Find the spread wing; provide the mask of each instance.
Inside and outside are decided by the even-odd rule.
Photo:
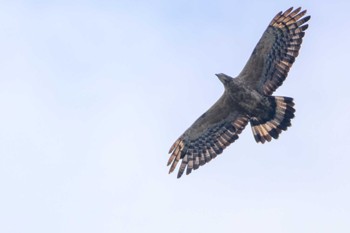
[[[261,37],[246,65],[238,77],[248,85],[257,90],[261,93],[267,95],[271,95],[283,82],[287,76],[290,69],[295,60],[298,55],[305,32],[304,31],[308,28],[308,24],[304,24],[310,19],[310,16],[302,18],[306,13],[306,10],[302,11],[300,7],[293,11],[293,7],[287,10],[288,11],[278,13],[273,19]]]
[[[193,169],[195,170],[217,156],[219,154],[229,145],[235,141],[248,122],[248,117],[240,113],[234,106],[230,99],[224,94],[210,109],[194,122],[192,126],[181,135],[172,146],[169,151],[171,154],[167,165],[171,165],[169,172],[170,173],[174,171],[180,159],[181,163],[177,177],[180,178],[186,169],[186,174],[190,174]]]

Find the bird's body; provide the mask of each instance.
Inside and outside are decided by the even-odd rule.
[[[225,87],[224,93],[214,105],[194,122],[180,137],[173,145],[170,150],[171,155],[168,162],[171,166],[170,173],[174,170],[178,162],[182,160],[178,174],[179,179],[186,168],[186,174],[208,162],[219,154],[229,145],[236,140],[249,121],[250,122],[255,140],[262,143],[269,141],[273,138],[277,139],[280,133],[291,125],[290,121],[294,116],[294,103],[292,98],[272,96],[271,95],[282,83],[286,77],[290,68],[298,54],[304,33],[308,26],[303,24],[309,20],[310,16],[302,18],[307,13],[299,8],[292,12],[292,7],[283,13],[277,14],[271,22],[258,43],[246,65],[236,79],[222,73],[216,75]]]
[[[262,116],[263,118],[267,118],[267,113],[271,111],[271,105],[269,102],[267,97],[262,95],[256,91],[249,88],[242,84],[239,79],[230,77],[225,75],[229,81],[229,83],[225,84],[225,90],[223,94],[219,100],[205,113],[194,122],[192,126],[195,126],[189,128],[187,132],[190,137],[189,139],[194,139],[198,137],[200,133],[204,130],[208,123],[211,124],[215,123],[232,115],[238,110],[244,115]],[[225,74],[218,74],[223,76]]]
[[[245,85],[240,80],[236,78],[232,78],[232,79],[225,91],[227,96],[229,96],[231,100],[233,105],[236,105],[236,108],[250,116],[261,116],[265,118],[267,112],[271,111],[271,106],[269,101],[267,97],[261,94],[254,89],[252,89]]]

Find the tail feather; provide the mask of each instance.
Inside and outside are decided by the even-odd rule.
[[[266,120],[262,120],[256,117],[252,117],[250,120],[251,125],[255,140],[258,142],[265,143],[265,141],[271,141],[272,138],[277,139],[282,131],[287,129],[291,124],[291,120],[294,116],[295,109],[293,108],[294,104],[293,99],[289,97],[275,97],[271,96],[270,99],[272,106],[274,106],[274,112],[272,115],[271,119]]]

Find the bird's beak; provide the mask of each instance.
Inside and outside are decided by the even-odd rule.
[[[224,83],[224,79],[221,75],[217,74],[215,74],[222,83]]]

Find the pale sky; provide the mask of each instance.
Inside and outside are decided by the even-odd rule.
[[[350,125],[349,68],[350,38],[349,1],[307,1],[272,1],[151,1],[13,1],[0,1],[0,233],[92,233],[139,232],[170,233],[186,232],[292,233],[329,232],[350,233]],[[279,139],[263,145],[256,143],[248,125],[239,139],[214,160],[187,176],[177,179],[175,174],[168,175],[167,152],[174,141],[205,111],[217,100],[223,91],[223,86],[214,74],[222,72],[234,76],[240,72],[264,30],[276,13],[292,6],[303,6],[312,17],[299,55],[283,85],[273,94],[293,97],[296,103],[296,116],[292,121],[292,127],[282,134]]]

